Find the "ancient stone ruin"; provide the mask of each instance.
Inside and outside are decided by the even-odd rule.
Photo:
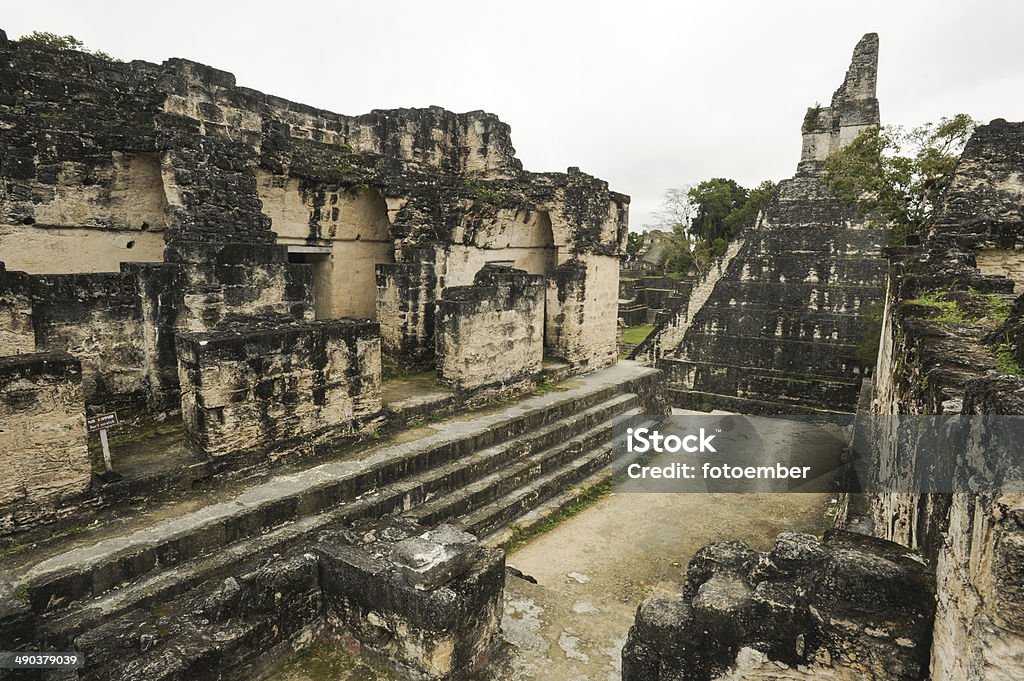
[[[320,642],[401,679],[467,679],[490,675],[509,647],[502,621],[508,570],[503,546],[604,488],[624,461],[612,459],[621,426],[667,415],[669,407],[722,408],[746,414],[858,415],[846,455],[862,464],[824,537],[784,531],[760,551],[741,541],[718,541],[679,559],[680,593],[636,602],[636,622],[616,633],[624,681],[759,679],[998,680],[1024,677],[1024,542],[1020,490],[936,491],[924,484],[941,469],[971,480],[1019,477],[1019,451],[977,433],[952,455],[920,443],[897,449],[889,415],[1024,415],[1024,257],[1024,124],[995,120],[973,133],[936,215],[917,241],[882,251],[886,233],[824,189],[825,159],[880,119],[875,91],[879,38],[865,35],[831,104],[807,111],[799,167],[708,275],[689,283],[643,272],[619,282],[629,199],[574,167],[563,173],[525,172],[515,156],[508,127],[492,114],[425,109],[380,110],[354,117],[323,111],[238,86],[230,74],[186,60],[127,63],[0,34],[0,502],[0,651],[78,651],[87,662],[74,670],[26,670],[23,678],[96,680],[275,679],[283,660]],[[854,353],[866,306],[884,303],[880,355],[868,368]],[[616,322],[622,313],[658,325],[630,361],[617,361]]]
[[[865,368],[855,355],[860,313],[872,303],[881,300],[885,264],[880,252],[886,235],[827,190],[821,182],[826,159],[868,127],[880,124],[876,91],[878,35],[869,33],[858,43],[845,78],[828,107],[810,107],[802,124],[803,148],[795,177],[782,181],[752,228],[742,231],[721,260],[696,281],[688,295],[678,296],[671,309],[631,356],[655,364],[665,372],[671,403],[692,408],[716,408],[754,414],[853,411]]]
[[[342,437],[377,432],[383,422],[381,371],[426,368],[457,394],[507,393],[540,380],[544,360],[564,366],[563,374],[598,369],[615,362],[615,297],[618,257],[625,232],[628,199],[581,172],[539,174],[524,172],[512,149],[508,126],[482,111],[458,115],[438,109],[379,111],[360,117],[340,116],[236,86],[232,75],[184,60],[128,64],[4,39],[3,192],[0,203],[0,251],[3,255],[0,355],[16,355],[5,390],[17,390],[22,404],[55,389],[59,394],[45,413],[76,412],[83,397],[88,413],[113,411],[141,423],[180,409],[191,450],[209,460],[235,458],[227,467],[309,450]],[[70,499],[91,493],[81,429],[68,428],[62,443],[46,433],[45,446],[58,446],[71,463],[59,494]],[[0,500],[10,515],[6,533],[20,532],[25,508],[23,491]],[[40,412],[14,406],[11,417],[39,418]]]
[[[623,679],[931,679],[935,681],[1006,679],[1024,676],[1024,618],[1019,439],[995,436],[1005,426],[998,420],[1024,416],[1020,284],[1024,227],[1024,124],[996,120],[977,129],[966,146],[940,206],[920,241],[889,249],[883,329],[877,367],[860,394],[855,449],[864,460],[862,494],[846,494],[834,524],[838,527],[823,540],[789,533],[779,536],[769,552],[757,552],[736,541],[707,546],[689,562],[685,589],[677,599],[648,601],[641,605],[623,655]],[[894,429],[899,417],[982,416],[954,446],[937,447],[934,439],[909,440]],[[941,472],[980,488],[943,490],[931,485]]]
[[[573,167],[566,173],[527,173],[515,156],[508,126],[484,111],[456,114],[438,108],[377,111],[356,118],[323,111],[238,86],[231,74],[185,60],[127,63],[29,40],[12,42],[0,31],[0,445],[6,475],[0,489],[0,541],[4,545],[0,649],[84,650],[83,679],[250,678],[314,638],[327,636],[354,653],[374,657],[414,678],[461,678],[484,665],[496,646],[504,573],[503,553],[478,543],[573,485],[605,481],[613,423],[648,408],[660,409],[652,370],[615,364],[618,261],[626,235],[628,198]],[[392,433],[466,411],[459,423],[391,442]],[[539,384],[587,374],[569,387],[531,394]],[[110,423],[109,454],[102,451],[93,424]],[[475,414],[465,410],[518,398],[497,411]]]

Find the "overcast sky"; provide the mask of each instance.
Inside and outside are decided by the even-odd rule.
[[[373,109],[438,105],[456,111],[487,109],[512,126],[514,145],[527,170],[550,171],[575,166],[609,181],[612,188],[632,196],[631,225],[635,230],[650,222],[665,189],[723,175],[750,187],[763,179],[779,180],[793,174],[800,152],[799,126],[807,106],[827,102],[841,82],[857,39],[871,30],[880,34],[879,95],[883,123],[911,125],[964,111],[985,122],[993,118],[1024,120],[1024,1],[849,0],[845,2],[722,1],[682,2],[517,0],[500,3],[408,0],[229,2],[178,0],[164,2],[5,2],[0,25],[13,38],[37,29],[74,36],[123,60],[184,57],[233,72],[239,84],[340,113],[359,114]]]

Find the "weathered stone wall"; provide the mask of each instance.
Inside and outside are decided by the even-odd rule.
[[[613,258],[591,256],[567,261],[556,268],[549,278],[547,291],[545,344],[548,354],[566,360],[572,365],[596,369],[614,363],[617,356],[615,337],[618,316],[617,273],[618,263]]]
[[[1024,234],[1021,206],[1024,199],[1024,124],[998,120],[977,130],[967,145],[934,220],[920,245],[893,250],[880,349],[870,409],[877,415],[989,414],[1024,415],[1024,383],[1018,375],[1001,375],[1013,370],[998,353],[1020,353],[1020,301],[1011,308],[1016,282],[978,270],[974,252],[995,247],[1012,253]],[[927,481],[931,470],[979,471],[979,481],[999,479],[1018,456],[971,442],[951,460],[937,460],[934,448],[907,448],[898,459],[887,432],[870,434],[871,489],[870,512],[875,534],[918,549],[936,566],[937,608],[931,654],[931,678],[938,681],[1016,678],[1024,673],[1024,600],[1020,574],[1024,574],[1024,535],[1020,529],[1024,500],[1020,494],[983,489],[977,494],[905,493],[893,482],[897,478]]]
[[[140,401],[145,405],[149,391],[149,374],[146,363],[142,311],[134,276],[126,273],[105,273],[62,275],[36,275],[0,270],[0,338],[4,339],[2,354],[16,354],[26,352],[67,351],[82,362],[82,389],[86,402],[96,409],[113,408]]]
[[[438,374],[442,381],[456,389],[469,391],[489,387],[501,388],[511,386],[539,375],[543,358],[545,293],[544,281],[540,276],[502,267],[485,267],[478,273],[472,286],[449,287],[437,305],[436,333]]]
[[[44,633],[28,624],[19,628],[10,617],[3,622],[5,642],[20,650],[50,646],[81,651],[90,662],[77,673],[81,681],[142,681],[177,678],[240,681],[280,674],[281,660],[312,645],[336,645],[378,667],[391,668],[395,678],[461,681],[473,678],[499,648],[504,576],[504,552],[481,547],[473,537],[445,526],[429,529],[407,521],[365,521],[333,528],[299,542],[292,542],[280,553],[251,556],[221,578],[206,581],[157,606],[147,605],[114,615],[98,626],[66,621]]]
[[[866,127],[878,124],[878,104],[875,93],[878,38],[870,33],[858,44],[845,80],[828,108],[810,110],[803,126],[804,151],[796,176],[779,184],[753,227],[744,231],[731,245],[724,258],[698,282],[686,305],[665,316],[647,340],[635,350],[633,357],[655,362],[668,373],[670,393],[676,406],[703,409],[719,408],[747,413],[850,412],[855,406],[861,377],[868,369],[856,355],[863,311],[883,297],[884,261],[880,255],[886,232],[870,226],[821,183],[825,157],[850,141]]]
[[[423,533],[422,528],[394,523],[390,527],[364,528],[357,541],[325,540],[318,545],[325,602],[325,615],[331,635],[339,638],[347,650],[380,658],[410,678],[464,679],[481,670],[490,660],[499,639],[504,579],[504,553],[480,548],[473,536],[445,525]]]
[[[180,330],[202,332],[253,319],[268,319],[310,321],[314,319],[312,270],[309,265],[288,263],[286,249],[282,246],[240,243],[217,244],[178,241],[167,247],[168,260],[181,263],[183,297],[176,326]]]
[[[32,309],[28,275],[21,272],[6,271],[5,263],[0,262],[0,356],[35,352],[35,334],[32,322]]]
[[[0,199],[0,240],[18,241],[17,262],[30,271],[54,271],[41,252],[77,254],[63,260],[59,271],[118,270],[118,261],[160,261],[160,236],[167,241],[166,262],[207,265],[204,249],[218,243],[279,244],[291,247],[291,262],[307,263],[313,272],[310,287],[317,319],[351,315],[379,318],[390,363],[412,367],[433,361],[433,307],[445,287],[467,285],[487,262],[508,262],[535,274],[549,274],[558,263],[587,256],[617,258],[625,244],[628,197],[609,191],[606,183],[570,167],[567,173],[527,173],[515,157],[508,126],[484,111],[455,114],[439,108],[375,111],[359,117],[331,113],[237,86],[231,74],[178,58],[156,64],[114,62],[86,54],[5,38],[0,45],[0,76],[9,87],[0,104],[0,173],[6,184]],[[231,316],[227,308],[241,300],[245,308],[278,308],[296,298],[253,300],[296,283],[278,256],[262,251],[267,271],[254,270],[260,294],[244,293],[232,272],[184,269],[178,327],[195,331],[213,328]],[[607,363],[615,319],[588,301],[587,322],[600,342],[577,365],[591,368]],[[590,291],[611,290],[615,275],[592,263]],[[375,264],[392,273],[377,280]],[[158,382],[167,387],[165,369]]]
[[[273,457],[292,452],[309,452],[331,439],[375,429],[375,418],[381,410],[380,345],[377,325],[368,321],[338,320],[327,322],[309,322],[275,326],[262,330],[257,327],[177,336],[183,419],[190,444],[205,455],[218,456],[252,453]]]
[[[932,615],[932,576],[918,556],[901,546],[863,535],[839,532],[828,535],[823,543],[811,535],[782,533],[768,552],[760,553],[737,541],[714,543],[699,550],[688,565],[684,590],[679,599],[649,599],[641,604],[623,650],[623,681],[797,680],[811,678],[832,681],[890,680],[915,681],[926,678]]]
[[[87,449],[81,364],[65,352],[23,354],[0,358],[0,453],[4,473],[0,482],[0,528],[5,534],[40,521],[60,511],[63,505],[86,492],[91,481],[91,465]]]
[[[257,174],[259,192],[264,211],[271,219],[280,244],[288,245],[295,254],[313,247],[327,251],[300,256],[315,267],[314,295],[317,319],[333,319],[349,315],[376,319],[376,290],[374,270],[376,264],[394,262],[394,242],[390,234],[386,202],[379,192],[368,188],[345,191],[320,185],[308,186],[307,181],[272,174],[262,169]]]
[[[145,364],[141,307],[134,278],[124,272],[68,275],[43,275],[32,277],[32,313],[37,349],[44,351],[66,351],[82,361],[82,387],[86,402],[100,409],[137,402],[145,405],[148,386]]]
[[[410,260],[392,264],[376,265],[377,296],[376,305],[381,331],[382,349],[385,359],[390,365],[400,369],[420,368],[432,365],[434,360],[435,301],[439,295],[440,288],[436,272],[437,252],[432,249],[424,249],[410,255]]]

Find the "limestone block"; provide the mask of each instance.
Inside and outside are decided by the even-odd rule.
[[[779,536],[769,552],[757,553],[741,542],[720,542],[701,549],[690,563],[681,600],[650,599],[641,605],[623,651],[623,681],[685,679],[829,679],[918,680],[927,676],[934,587],[933,576],[921,559],[899,545],[862,535],[841,532],[829,534],[823,542],[812,536],[788,532]]]
[[[542,277],[509,268],[487,266],[479,272],[473,286],[448,288],[437,306],[436,352],[438,360],[438,371],[442,381],[460,390],[476,390],[484,387],[511,385],[539,374],[543,357],[545,283]]]
[[[3,525],[23,523],[35,515],[54,511],[64,502],[85,492],[90,485],[91,467],[87,447],[82,388],[81,362],[65,353],[26,354],[0,358],[0,452],[4,473],[0,482],[0,507],[5,515]]]
[[[251,453],[276,456],[297,451],[310,451],[333,438],[366,432],[377,427],[376,417],[382,409],[380,347],[377,324],[364,320],[337,320],[333,321],[256,325],[203,334],[180,334],[177,338],[179,372],[182,389],[182,412],[188,440],[195,449],[209,456]]]
[[[341,639],[348,650],[383,658],[412,678],[464,680],[487,663],[499,639],[504,579],[504,555],[501,551],[484,549],[446,528],[427,535],[433,537],[432,545],[461,546],[460,553],[471,555],[442,585],[413,584],[406,578],[408,566],[394,562],[396,554],[408,557],[418,554],[420,543],[408,541],[426,535],[422,527],[403,521],[383,521],[360,524],[346,533],[324,537],[317,548],[321,563],[322,584],[328,630]],[[477,551],[468,553],[464,550],[475,546]]]

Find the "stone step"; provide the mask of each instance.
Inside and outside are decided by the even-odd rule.
[[[675,407],[705,411],[720,410],[748,415],[825,414],[851,414],[852,410],[812,406],[795,401],[788,402],[742,397],[678,388],[669,385],[667,389],[670,403]]]
[[[570,486],[581,481],[603,468],[609,467],[611,463],[612,447],[606,444],[573,459],[563,466],[550,473],[516,489],[513,493],[502,497],[461,518],[456,524],[479,538],[485,538],[519,517],[532,508],[555,496]]]
[[[524,457],[548,449],[636,406],[637,395],[623,392],[658,375],[656,371],[628,363],[573,380],[567,391],[531,397],[491,413],[465,420],[453,419],[437,425],[444,430],[412,442],[378,447],[358,460],[333,462],[257,485],[232,499],[161,522],[140,531],[75,548],[31,566],[12,583],[17,590],[25,592],[35,613],[46,613],[56,631],[83,627],[142,604],[158,604],[259,552],[280,552],[309,533],[339,521],[406,511],[449,490],[458,489],[509,461],[508,456]]]
[[[446,495],[417,507],[405,515],[425,526],[432,526],[469,513],[501,496],[509,493],[526,483],[567,464],[582,454],[609,442],[617,421],[639,414],[642,410],[632,407],[637,403],[634,395],[628,395],[631,399],[618,401],[621,406],[626,406],[629,410],[619,410],[617,415],[582,433],[552,448],[522,459],[511,466],[504,466],[492,474],[479,479],[454,493]]]

